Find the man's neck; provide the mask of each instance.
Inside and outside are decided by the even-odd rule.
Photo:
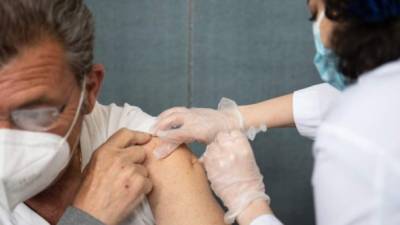
[[[74,155],[69,165],[66,169],[64,173],[57,182],[45,190],[34,197],[26,201],[25,204],[29,206],[33,210],[51,224],[56,224],[62,216],[66,209],[72,202],[78,190],[81,183],[82,176],[81,169],[81,152],[79,148],[78,151]]]

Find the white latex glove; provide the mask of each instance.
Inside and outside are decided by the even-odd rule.
[[[221,131],[226,131],[243,128],[243,119],[235,102],[227,99],[222,99],[219,105],[219,110],[204,108],[194,108],[190,109],[182,107],[178,107],[170,109],[160,114],[156,123],[153,129],[153,133],[164,141],[160,148],[155,150],[155,153],[158,158],[164,158],[174,151],[180,144],[188,144],[197,141],[201,143],[208,144],[213,141],[217,133]]]
[[[206,151],[201,159],[206,170],[208,178],[211,182],[211,186],[217,196],[223,201],[225,206],[229,209],[225,216],[225,223],[232,224],[239,215],[254,201],[260,199],[264,199],[269,203],[269,198],[265,191],[265,187],[263,182],[263,178],[258,167],[251,147],[245,135],[239,131],[232,131],[228,133],[219,133],[215,141],[208,146]]]
[[[217,133],[225,131],[238,130],[247,131],[250,139],[254,139],[256,133],[261,130],[266,131],[266,125],[259,129],[252,128],[247,130],[242,116],[236,103],[230,99],[224,98],[219,102],[218,110],[203,108],[194,108],[190,109],[182,107],[178,107],[170,109],[160,114],[156,123],[152,129],[152,133],[162,139],[163,143],[160,148],[156,149],[154,152],[157,158],[165,158],[175,150],[180,144],[188,144],[197,141],[204,144],[209,144],[214,140]]]

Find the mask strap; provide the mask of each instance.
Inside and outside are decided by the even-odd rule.
[[[82,89],[80,98],[78,108],[76,112],[72,123],[69,129],[66,134],[63,138],[63,139],[60,143],[60,147],[63,143],[63,142],[67,140],[67,139],[70,135],[79,117],[80,111],[82,107],[83,102],[85,97],[86,89],[86,77],[84,77],[82,84]]]
[[[324,10],[320,12],[318,16],[317,20],[314,25],[319,34],[320,34],[320,28],[322,21],[325,16],[325,12]]]

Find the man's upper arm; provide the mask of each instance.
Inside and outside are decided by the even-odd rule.
[[[150,204],[156,219],[156,223],[160,225],[215,225],[224,224],[223,219],[223,211],[214,198],[210,189],[206,175],[202,166],[197,160],[195,156],[189,151],[187,147],[182,146],[170,156],[166,159],[160,160],[155,159],[152,153],[154,149],[161,142],[155,137],[152,142],[146,145],[147,155],[146,165],[149,171],[150,177],[153,183],[153,190],[149,197]]]

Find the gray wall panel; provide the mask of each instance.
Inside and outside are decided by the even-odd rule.
[[[188,48],[187,28],[188,14],[188,8],[186,0],[120,0],[116,1],[102,0],[86,0],[95,15],[97,32],[96,47],[96,61],[105,64],[107,71],[100,102],[107,103],[115,102],[121,104],[125,102],[140,106],[147,112],[156,115],[164,109],[173,105],[186,105],[188,94],[187,86],[188,80],[187,72]]]
[[[251,0],[247,1],[239,0],[195,0],[193,6],[193,79],[192,83],[193,87],[192,101],[194,106],[210,106],[215,107],[221,97],[229,97],[235,99],[241,104],[249,103],[292,92],[291,91],[319,82],[312,64],[312,58],[314,53],[311,30],[311,24],[307,21],[308,15],[305,1],[283,0],[279,1]],[[253,144],[262,172],[265,176],[266,187],[272,199],[274,211],[285,224],[314,225],[313,201],[310,181],[312,166],[311,143],[300,137],[295,130],[286,129],[273,131],[265,135],[260,135]],[[196,146],[197,151],[201,151],[200,147]]]

